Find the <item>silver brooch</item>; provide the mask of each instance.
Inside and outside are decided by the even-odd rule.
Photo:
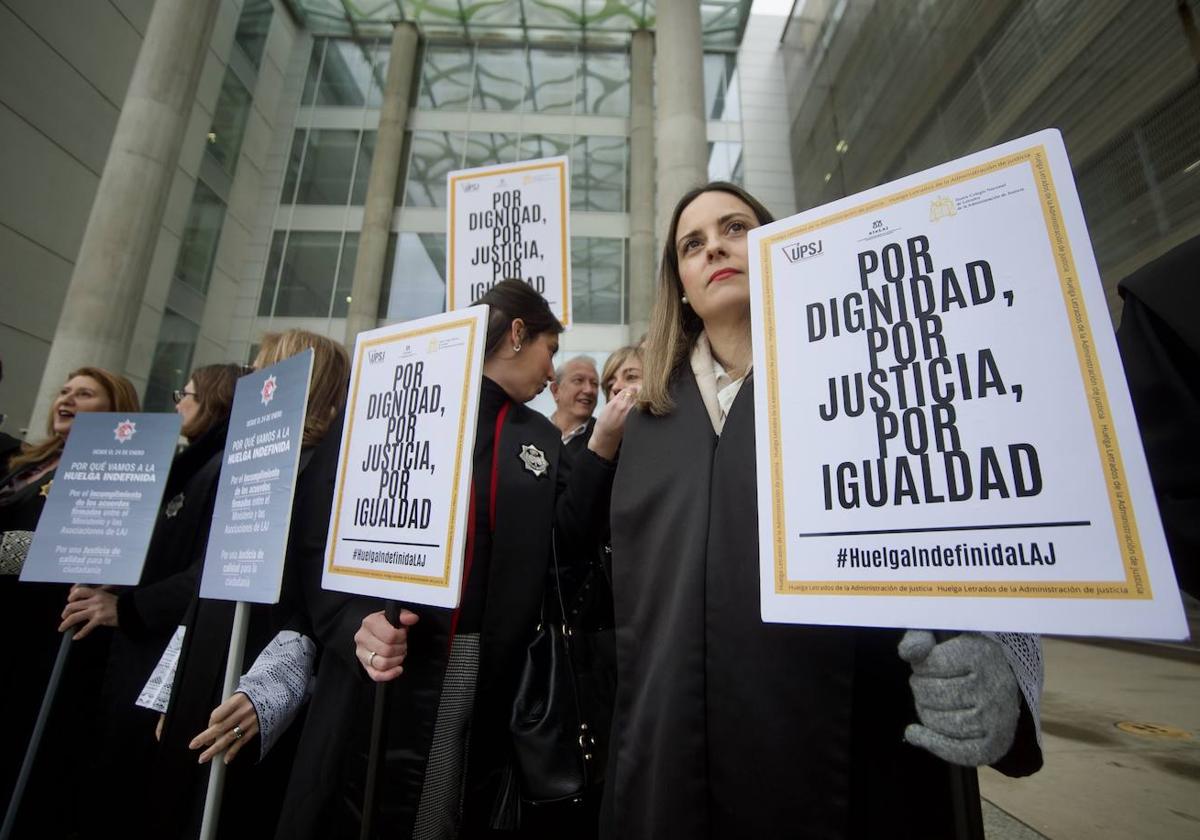
[[[181,492],[169,501],[165,509],[165,514],[167,518],[174,518],[183,507],[185,500],[184,494]]]
[[[537,477],[541,477],[546,475],[548,471],[549,463],[544,453],[540,450],[531,444],[522,445],[521,452],[519,456],[524,464],[525,468]]]

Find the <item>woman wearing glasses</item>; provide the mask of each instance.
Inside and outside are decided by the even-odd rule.
[[[202,566],[236,382],[249,368],[234,364],[216,364],[197,368],[183,388],[172,393],[182,422],[181,435],[189,442],[173,460],[139,585],[118,591],[82,586],[73,586],[63,613],[61,629],[75,628],[75,638],[82,639],[103,625],[115,628],[101,692],[97,730],[100,746],[94,766],[95,803],[104,807],[89,811],[127,817],[126,807],[140,807],[137,796],[147,782],[155,749],[154,732],[157,714],[135,705],[138,694],[187,609]]]

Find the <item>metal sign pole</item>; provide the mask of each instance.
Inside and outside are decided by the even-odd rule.
[[[222,702],[233,694],[240,679],[248,629],[249,615],[249,604],[239,600],[236,604],[231,638],[222,693]],[[219,754],[210,761],[210,772],[199,840],[215,840],[219,821],[226,767],[223,759]]]

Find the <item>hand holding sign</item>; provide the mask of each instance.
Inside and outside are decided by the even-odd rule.
[[[63,620],[57,631],[62,632],[80,624],[85,625],[71,637],[77,641],[89,635],[95,628],[103,626],[118,627],[117,596],[106,587],[97,588],[81,585],[73,585],[69,593],[67,603],[62,613]]]
[[[1000,644],[985,636],[971,633],[959,635],[937,644],[932,631],[909,630],[899,644],[899,656],[912,666],[911,686],[920,724],[910,724],[905,731],[905,739],[950,763],[970,767],[988,765],[1000,760],[1012,747],[1020,712],[1020,702],[1017,681]]]
[[[370,678],[376,682],[385,682],[395,679],[403,672],[402,666],[407,654],[407,628],[419,622],[419,615],[406,609],[400,609],[399,626],[393,626],[382,611],[369,615],[363,619],[359,631],[354,635],[356,657]]]

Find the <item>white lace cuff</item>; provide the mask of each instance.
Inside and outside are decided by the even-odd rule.
[[[186,629],[185,625],[179,625],[176,630],[136,701],[137,706],[153,710],[165,714],[169,705],[173,683]]]
[[[258,718],[260,746],[260,760],[267,753],[297,715],[307,698],[314,668],[316,649],[312,639],[293,631],[280,631],[262,651],[248,671],[240,679],[236,690],[245,694],[253,705]]]
[[[31,545],[34,531],[4,531],[0,537],[0,575],[19,575],[22,569]]]
[[[1044,668],[1040,636],[1033,634],[1002,632],[987,632],[982,635],[1000,643],[1033,718],[1039,748],[1042,743],[1042,732],[1040,718],[1040,701],[1044,680]]]

